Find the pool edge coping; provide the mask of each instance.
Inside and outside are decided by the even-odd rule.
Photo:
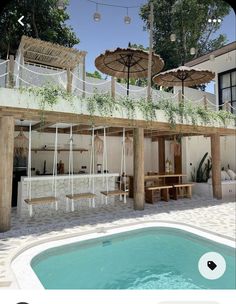
[[[151,228],[158,227],[173,228],[188,232],[222,245],[224,245],[236,249],[236,239],[226,236],[222,236],[221,234],[212,232],[208,230],[191,225],[172,221],[147,221],[140,223],[136,223],[120,225],[115,225],[112,227],[100,227],[84,232],[77,232],[48,237],[30,243],[19,248],[10,258],[10,267],[19,289],[45,289],[31,267],[30,263],[35,256],[44,251],[51,248],[82,241],[96,239],[124,232],[136,230],[143,228]]]

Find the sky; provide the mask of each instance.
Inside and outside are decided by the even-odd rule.
[[[128,25],[124,23],[123,19],[126,14],[126,9],[120,8],[101,6],[98,5],[98,10],[101,15],[101,19],[98,23],[93,20],[93,15],[96,10],[96,4],[92,3],[87,0],[71,0],[67,10],[70,16],[70,20],[68,20],[67,24],[71,25],[80,40],[79,46],[74,46],[80,50],[87,51],[86,62],[86,71],[91,72],[95,70],[94,62],[95,58],[107,49],[114,49],[118,47],[127,47],[129,42],[148,46],[148,32],[143,30],[144,23],[139,16],[139,8],[135,8],[129,9],[129,15],[132,19],[131,24]],[[223,20],[219,33],[225,33],[228,38],[228,42],[234,41],[236,36],[235,29],[235,15],[233,11]],[[114,4],[124,6],[140,6],[148,1],[146,0],[96,0],[96,2]]]

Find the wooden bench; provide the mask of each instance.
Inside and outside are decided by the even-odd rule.
[[[58,202],[56,197],[50,196],[52,197],[43,197],[27,199],[23,200],[29,205],[29,211],[30,217],[32,217],[33,211],[33,210],[32,206],[35,205],[52,204],[52,203],[55,204],[55,209],[58,210]]]
[[[120,196],[120,201],[122,201],[122,196],[124,196],[124,203],[126,203],[126,197],[128,194],[128,192],[121,190],[117,189],[119,190],[104,191],[100,191],[102,192],[100,193],[106,197],[106,204],[107,202],[107,197],[114,196]]]
[[[173,187],[173,197],[176,201],[178,198],[179,197],[183,197],[192,198],[192,188],[193,184],[191,183],[186,183],[182,184],[174,184]]]
[[[149,203],[153,204],[155,200],[156,196],[155,197],[155,192],[160,192],[161,199],[165,200],[163,201],[168,201],[169,199],[169,189],[173,188],[173,186],[169,185],[161,185],[159,186],[152,186],[145,189],[145,199],[147,203]]]
[[[93,199],[97,196],[93,193],[87,192],[89,193],[84,193],[70,194],[66,195],[67,212],[68,210],[69,212],[69,200],[71,200],[71,210],[73,213],[74,209],[74,201],[82,199],[89,199],[90,203],[91,206],[91,199]],[[94,208],[94,203],[93,206]]]

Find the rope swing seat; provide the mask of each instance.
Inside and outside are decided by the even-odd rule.
[[[31,151],[32,135],[32,131],[31,124],[30,122],[29,131],[29,139],[28,160],[28,171],[27,175],[29,180],[28,179],[27,190],[28,198],[24,199],[25,203],[29,205],[29,214],[31,218],[33,214],[33,206],[36,205],[53,204],[55,207],[56,212],[58,209],[57,188],[56,182],[57,172],[57,149],[58,133],[58,129],[56,126],[55,141],[54,159],[53,166],[53,173],[52,192],[52,196],[42,197],[32,198],[32,190],[31,163]]]
[[[119,196],[120,200],[120,201],[124,201],[125,205],[127,201],[126,198],[128,192],[121,189],[121,181],[119,189],[111,190],[109,190],[108,179],[107,172],[108,174],[107,165],[107,153],[106,134],[106,128],[104,128],[104,144],[103,157],[103,161],[105,164],[105,168],[106,190],[104,191],[99,192],[104,196],[105,196],[105,202],[107,205],[108,201],[108,197]],[[121,175],[120,175],[121,177],[123,172],[124,174],[126,171],[125,148],[125,129],[123,129],[122,151],[121,156]],[[123,200],[122,198],[123,196]]]
[[[70,128],[70,142],[69,163],[69,188],[71,189],[71,193],[67,194],[66,197],[66,208],[68,212],[69,210],[69,205],[71,202],[71,211],[74,212],[75,208],[74,202],[83,199],[89,199],[89,204],[91,208],[91,205],[94,209],[95,205],[95,200],[96,194],[94,194],[94,177],[92,176],[94,173],[94,165],[95,161],[94,148],[94,129],[93,127],[92,134],[92,139],[90,155],[90,166],[89,183],[89,187],[91,191],[91,192],[78,193],[74,193],[74,187],[73,166],[73,140],[72,125]]]

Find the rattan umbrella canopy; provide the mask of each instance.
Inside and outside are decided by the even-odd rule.
[[[104,53],[98,56],[95,60],[95,65],[98,70],[105,74],[119,78],[127,78],[125,79],[132,78],[136,79],[138,78],[147,77],[148,73],[148,52],[141,50],[133,48],[118,48],[114,50],[108,50]],[[161,71],[164,66],[164,62],[160,56],[153,53],[152,58],[152,74],[155,74]]]
[[[166,71],[158,74],[153,77],[153,81],[159,85],[167,87],[180,86],[184,86],[189,87],[206,83],[210,82],[215,76],[215,73],[209,70],[198,69],[192,68],[185,66],[180,66],[178,68]]]

